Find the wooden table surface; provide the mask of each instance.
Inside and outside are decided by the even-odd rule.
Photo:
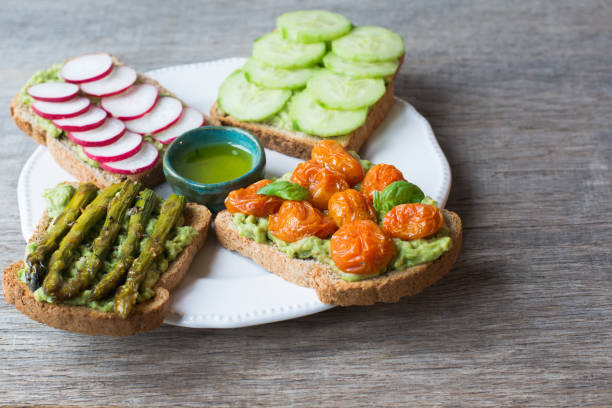
[[[0,404],[120,405],[360,406],[612,406],[612,217],[612,4],[608,1],[415,1],[373,1],[311,2],[308,7],[329,8],[344,14],[356,24],[385,25],[405,37],[406,60],[396,81],[396,94],[414,105],[430,122],[452,167],[453,183],[447,207],[459,213],[464,221],[464,249],[452,273],[423,293],[395,304],[334,309],[299,319],[243,329],[225,330],[194,330],[165,326],[149,334],[120,339],[96,338],[62,332],[31,321],[0,299]],[[274,18],[282,12],[302,7],[301,2],[245,1],[230,2],[156,1],[44,2],[3,0],[0,5],[0,130],[5,142],[0,150],[1,266],[22,257],[24,242],[20,232],[16,194],[18,172],[37,145],[18,130],[9,117],[9,101],[34,71],[82,53],[106,49],[141,71],[172,65],[250,54],[251,41],[274,27]]]

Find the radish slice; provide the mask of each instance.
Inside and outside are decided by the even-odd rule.
[[[69,100],[78,93],[78,86],[74,84],[63,82],[46,82],[31,86],[26,92],[33,98],[37,100],[51,102],[61,102]]]
[[[89,110],[82,114],[71,118],[53,120],[54,125],[63,130],[79,132],[86,131],[96,128],[103,124],[107,116],[107,112],[94,105],[89,108]]]
[[[77,83],[93,81],[103,78],[111,72],[113,67],[113,62],[111,56],[105,53],[104,53],[82,55],[68,60],[60,70],[60,76],[68,82],[72,82]]]
[[[91,102],[87,97],[76,97],[64,102],[55,102],[33,101],[31,106],[34,112],[45,119],[58,119],[71,118],[79,115],[85,112],[89,109]]]
[[[83,147],[83,152],[91,159],[101,162],[106,162],[123,160],[136,154],[141,148],[143,141],[142,136],[138,134],[130,132],[125,132],[122,137],[110,144],[102,146],[90,147]]]
[[[125,126],[123,122],[115,118],[109,117],[102,125],[91,130],[80,132],[68,132],[67,136],[75,143],[82,146],[95,147],[108,145],[118,140],[125,133]]]
[[[181,102],[174,98],[170,97],[161,97],[158,101],[154,108],[147,114],[137,119],[125,122],[127,129],[133,132],[143,134],[153,134],[164,130],[173,125],[180,118],[183,108]]]
[[[154,167],[159,157],[159,152],[150,142],[144,142],[140,151],[134,155],[124,160],[104,163],[100,163],[100,166],[107,171],[120,174],[133,174],[146,171]]]
[[[107,97],[103,97],[100,102],[100,106],[113,116],[122,120],[131,120],[136,119],[144,115],[153,109],[158,98],[158,90],[155,86],[148,84],[134,85],[124,92],[119,94]]]
[[[99,80],[91,82],[83,83],[80,86],[83,91],[88,94],[99,97],[115,95],[128,89],[132,85],[133,85],[137,78],[137,74],[135,70],[130,67],[124,66],[115,67],[109,75]]]
[[[183,108],[183,113],[179,120],[173,125],[167,129],[154,135],[155,140],[164,144],[168,144],[181,135],[189,130],[199,127],[205,124],[204,117],[202,113],[190,107]]]

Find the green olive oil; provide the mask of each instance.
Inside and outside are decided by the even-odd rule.
[[[250,153],[237,146],[229,144],[211,144],[188,151],[178,158],[175,165],[176,171],[183,176],[199,183],[208,184],[219,183],[235,179],[247,173],[252,167],[253,161]]]

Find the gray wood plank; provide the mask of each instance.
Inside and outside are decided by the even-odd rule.
[[[447,277],[421,294],[396,304],[334,309],[313,316],[263,326],[232,330],[193,330],[164,326],[150,334],[124,339],[92,338],[53,330],[30,320],[0,299],[0,404],[130,405],[399,406],[612,406],[612,268],[611,186],[612,138],[612,3],[605,1],[488,1],[456,2],[418,1],[308,2],[308,7],[332,8],[359,24],[385,25],[404,36],[407,56],[395,86],[398,96],[410,102],[429,119],[452,167],[453,185],[447,207],[460,213],[465,223],[465,245],[458,264]],[[17,174],[36,145],[13,125],[7,110],[11,98],[33,72],[72,55],[105,49],[140,70],[249,54],[252,40],[273,28],[276,15],[305,6],[299,1],[172,2],[156,1],[142,2],[104,1],[88,4],[72,0],[57,2],[4,0],[0,5],[0,102],[0,130],[6,141],[0,151],[0,231],[0,264],[5,266],[22,255],[16,195]]]

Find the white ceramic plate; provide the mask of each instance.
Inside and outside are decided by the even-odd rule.
[[[290,284],[263,269],[248,259],[219,246],[212,231],[205,245],[196,258],[185,280],[173,295],[170,312],[165,323],[194,328],[229,328],[249,326],[290,319],[319,312],[333,307],[319,302],[313,290]],[[451,182],[449,165],[439,146],[427,121],[410,105],[397,98],[391,112],[360,152],[362,156],[374,162],[395,164],[408,180],[418,185],[442,206],[446,203]],[[218,87],[226,76],[245,62],[246,58],[231,58],[202,63],[162,68],[147,73],[190,105],[207,113],[216,99]],[[18,197],[22,232],[25,239],[30,237],[44,209],[43,190],[63,181],[75,179],[56,164],[45,147],[39,147],[28,160],[21,172],[18,183]],[[300,160],[266,149],[267,163],[266,170],[267,176],[278,176],[293,169]],[[172,192],[165,182],[156,189],[159,195],[166,196]]]

